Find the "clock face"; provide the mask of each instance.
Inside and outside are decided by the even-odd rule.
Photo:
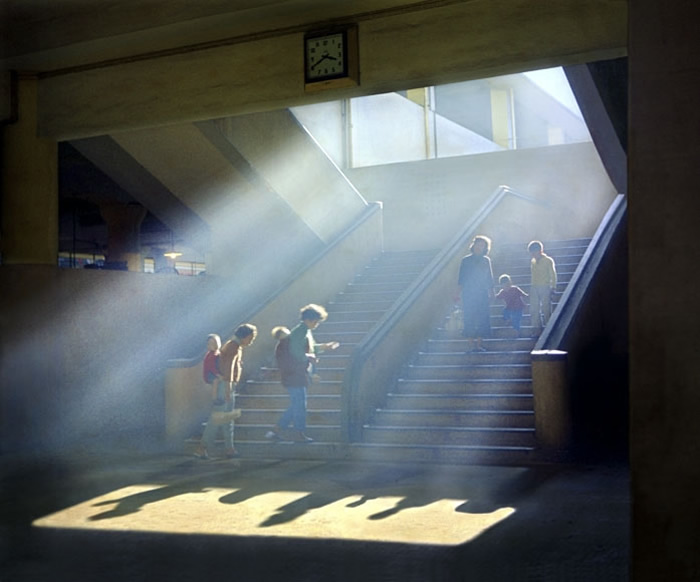
[[[342,77],[347,75],[347,64],[345,34],[342,32],[332,34],[307,38],[305,42],[305,74],[307,82]]]

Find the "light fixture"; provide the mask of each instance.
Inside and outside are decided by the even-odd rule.
[[[171,247],[170,251],[163,253],[163,256],[174,260],[181,256],[182,256],[183,253],[175,251],[174,248],[174,236],[172,230],[170,233],[170,239]]]

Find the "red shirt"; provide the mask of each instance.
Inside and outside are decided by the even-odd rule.
[[[219,375],[218,362],[218,352],[212,351],[208,351],[205,356],[203,362],[203,376],[204,380],[207,384],[211,384],[214,381],[215,377]]]
[[[525,306],[524,305],[523,297],[528,295],[517,286],[512,286],[510,287],[501,289],[497,294],[496,297],[504,300],[506,309],[516,310],[521,309]]]

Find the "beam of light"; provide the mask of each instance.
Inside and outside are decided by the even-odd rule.
[[[537,70],[524,73],[524,75],[580,118],[583,118],[575,97],[571,89],[562,67],[556,67],[554,68]]]
[[[460,512],[456,509],[465,503],[465,499],[436,499],[423,506],[402,507],[402,496],[379,496],[366,499],[356,494],[334,499],[327,503],[313,503],[309,507],[304,500],[312,494],[304,491],[271,491],[248,498],[234,504],[222,503],[221,499],[236,493],[237,489],[211,488],[194,489],[173,495],[166,493],[167,487],[154,484],[139,484],[122,488],[35,520],[33,525],[42,528],[63,528],[93,530],[244,536],[270,536],[294,538],[356,540],[441,545],[456,545],[470,541],[513,514],[515,510],[510,507],[500,507],[488,513],[474,514]]]

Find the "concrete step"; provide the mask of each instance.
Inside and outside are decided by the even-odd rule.
[[[371,260],[371,264],[381,264],[385,265],[394,264],[426,264],[440,251],[436,250],[416,250],[412,251],[389,251],[385,252]]]
[[[413,364],[419,366],[446,366],[480,364],[500,364],[504,365],[521,364],[531,364],[531,356],[529,351],[514,352],[512,351],[493,351],[476,353],[470,352],[454,352],[419,352],[417,355]]]
[[[456,395],[461,396],[466,395],[487,394],[492,395],[499,394],[503,395],[518,394],[532,395],[532,379],[521,380],[517,379],[502,379],[498,380],[490,379],[472,380],[468,381],[447,379],[437,380],[424,380],[403,378],[398,380],[393,395]]]
[[[363,427],[363,442],[367,443],[388,444],[435,445],[490,446],[508,446],[535,447],[534,428],[469,427],[439,427],[435,426],[419,427],[391,427],[372,425]]]
[[[321,461],[330,459],[348,461],[377,462],[392,462],[412,464],[473,465],[526,466],[538,461],[537,450],[533,447],[512,446],[508,447],[486,446],[443,445],[439,446],[423,445],[364,443],[316,442],[306,444],[287,442],[273,443],[265,439],[255,441],[237,442],[236,447],[243,458],[259,459],[276,459]],[[185,454],[193,454],[199,443],[199,439],[188,439],[185,443]],[[215,455],[223,453],[223,442],[219,442],[217,451],[209,452]]]
[[[317,343],[325,343],[331,341],[338,341],[340,344],[339,350],[344,346],[353,345],[357,345],[366,336],[366,332],[351,332],[347,331],[343,332],[332,332],[326,333],[321,326],[319,330],[314,332],[314,337]],[[337,350],[334,351],[338,354]]]
[[[376,321],[364,321],[360,320],[350,321],[340,321],[332,320],[329,316],[329,319],[321,323],[317,329],[320,331],[322,329],[324,333],[362,332],[366,333],[376,325]]]
[[[258,425],[273,426],[285,411],[286,407],[278,408],[246,408],[242,409],[241,417],[236,421],[236,425]],[[307,425],[316,425],[339,426],[341,421],[341,411],[337,409],[321,410],[307,410]]]
[[[325,356],[321,355],[319,358],[319,362],[316,367],[315,371],[320,377],[320,382],[315,382],[316,385],[322,382],[337,382],[342,381],[345,373],[345,367],[330,367],[330,361],[324,361]],[[268,382],[280,382],[280,374],[278,368],[264,367],[260,371],[259,379]]]
[[[248,424],[250,425],[236,423],[235,430],[235,442],[240,443],[252,441],[262,441],[266,440],[265,436],[274,425],[277,419],[272,422],[258,425]],[[318,424],[310,425],[307,421],[307,429],[305,433],[316,441],[323,442],[340,442],[341,438],[341,430],[339,425],[334,426],[323,424]],[[291,439],[293,432],[290,430],[287,438]]]
[[[357,310],[353,311],[341,311],[337,309],[333,309],[329,305],[328,309],[329,317],[327,321],[333,321],[334,323],[346,321],[371,321],[376,322],[384,315],[385,311],[380,310],[370,311],[361,311]]]
[[[285,409],[289,403],[289,397],[287,393],[271,393],[261,394],[245,394],[237,396],[235,406],[244,410],[251,408],[256,409]],[[314,410],[339,409],[341,400],[340,395],[330,394],[307,394],[307,410]]]
[[[531,366],[527,364],[499,365],[482,364],[468,365],[434,366],[420,366],[411,364],[406,367],[404,377],[412,379],[449,379],[453,380],[486,379],[503,379],[508,378],[527,379],[531,378]]]
[[[535,447],[529,446],[500,446],[458,445],[452,444],[436,446],[430,445],[374,443],[355,443],[350,445],[345,453],[348,459],[356,459],[371,462],[397,462],[413,464],[424,463],[431,463],[446,465],[487,465],[510,466],[526,466],[537,461],[537,455]]]
[[[537,331],[533,326],[523,325],[518,333],[510,327],[500,326],[493,326],[491,330],[492,337],[483,341],[483,346],[489,351],[491,351],[491,346],[496,344],[490,344],[495,340],[508,340],[520,338],[527,339],[532,339]],[[430,339],[437,340],[459,340],[461,337],[461,331],[447,330],[443,328],[438,328],[433,333]]]
[[[448,392],[441,394],[430,393],[418,394],[402,394],[392,393],[388,395],[384,409],[411,410],[476,410],[487,411],[508,410],[533,411],[533,394],[474,393],[461,395]]]
[[[277,378],[265,378],[246,382],[244,391],[240,391],[238,398],[245,396],[249,396],[268,395],[272,394],[279,395],[289,395],[286,389]],[[312,383],[307,389],[307,396],[314,395],[331,395],[335,396],[340,395],[342,388],[342,381],[338,380],[333,381],[325,380]]]
[[[485,340],[483,345],[490,351],[531,351],[534,347],[536,339],[529,337],[508,337],[506,338],[492,338]],[[443,339],[439,338],[432,338],[428,339],[425,345],[425,351],[434,351],[442,353],[452,351],[465,352],[469,343],[466,339],[460,337]]]
[[[492,267],[496,284],[501,273],[506,273],[511,276],[513,283],[519,286],[526,283],[529,283],[531,275],[530,263],[529,261],[522,264],[518,263],[506,263],[502,264],[493,262]],[[556,263],[556,270],[558,277],[562,277],[567,276],[569,281],[576,269],[580,261],[580,257],[571,257],[571,262],[567,262],[560,264]]]
[[[410,427],[425,427],[429,426],[442,427],[482,427],[534,428],[534,412],[529,410],[521,411],[505,410],[442,410],[378,409],[371,424],[379,426]]]
[[[422,271],[422,267],[415,267],[409,271],[396,269],[388,273],[380,269],[367,269],[357,276],[352,282],[356,284],[383,284],[389,282],[401,283],[407,286],[411,284]]]
[[[410,263],[406,264],[372,264],[364,268],[355,280],[357,283],[360,279],[365,282],[377,279],[384,281],[388,281],[392,280],[396,277],[403,279],[416,277],[420,274],[427,263]]]
[[[393,300],[375,300],[369,301],[358,300],[356,297],[345,295],[336,300],[329,302],[327,306],[328,309],[336,310],[346,312],[359,311],[357,312],[370,311],[379,311],[386,312],[393,304]]]
[[[377,283],[368,283],[360,281],[349,283],[342,292],[343,294],[364,293],[387,293],[400,294],[409,286],[403,282],[398,282],[392,278],[393,279]]]

